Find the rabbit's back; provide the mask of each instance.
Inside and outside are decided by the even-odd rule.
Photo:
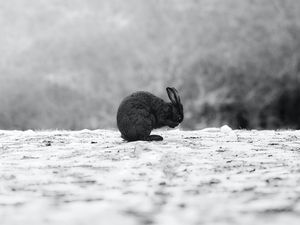
[[[151,111],[151,99],[155,96],[150,93],[146,92],[135,92],[129,96],[123,99],[123,100],[120,105],[118,110],[117,117],[123,117],[128,115],[137,114],[144,114]]]

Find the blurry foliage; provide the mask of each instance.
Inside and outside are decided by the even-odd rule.
[[[62,129],[103,128],[115,128],[115,118],[117,107],[122,98],[136,90],[148,90],[167,100],[165,86],[175,86],[181,94],[186,116],[182,126],[187,129],[195,129],[226,124],[236,128],[300,128],[300,53],[300,2],[292,0],[247,0],[243,1],[231,0],[202,0],[192,1],[170,0],[90,0],[86,1],[78,0],[34,0],[29,1],[13,0],[0,2],[0,50],[2,54],[0,61],[0,129],[37,129],[58,128]]]

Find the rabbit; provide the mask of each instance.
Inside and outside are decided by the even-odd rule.
[[[136,92],[125,98],[121,103],[118,109],[117,116],[117,124],[118,128],[121,133],[122,138],[128,141],[162,141],[163,137],[156,135],[149,135],[153,129],[160,128],[164,126],[168,126],[174,128],[182,122],[184,118],[183,106],[177,91],[173,86],[173,88],[167,87],[166,90],[168,95],[171,102],[166,102],[162,99],[148,92],[140,91]]]

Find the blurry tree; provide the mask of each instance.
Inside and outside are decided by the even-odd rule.
[[[195,129],[210,126],[219,126],[226,123],[236,128],[300,128],[297,104],[299,100],[300,40],[300,2],[292,0],[247,0],[243,1],[231,0],[201,0],[193,1],[171,0],[74,0],[32,1],[13,0],[0,2],[0,50],[2,54],[0,61],[0,129],[58,128],[62,129],[103,128],[115,128],[115,116],[118,105],[122,98],[136,90],[148,90],[166,99],[165,86],[176,86],[182,96],[186,114],[185,120],[182,126],[187,129]]]

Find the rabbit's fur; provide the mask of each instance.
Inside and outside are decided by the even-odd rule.
[[[123,138],[128,141],[135,141],[139,140],[150,141],[160,141],[164,139],[158,135],[150,135],[151,131],[154,129],[166,126],[173,128],[177,126],[182,122],[184,117],[183,112],[183,107],[181,103],[180,98],[176,89],[168,87],[166,90],[171,101],[169,104],[160,98],[148,92],[136,92],[125,98],[121,103],[118,110],[117,115],[117,124],[118,128],[121,133]]]

